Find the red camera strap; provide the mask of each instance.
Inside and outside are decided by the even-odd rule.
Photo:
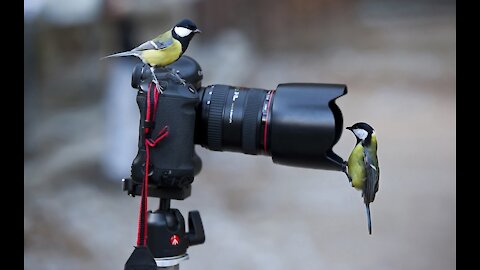
[[[151,138],[148,136],[151,131],[149,127],[144,127],[145,139],[145,148],[146,152],[145,163],[145,173],[143,182],[142,186],[140,207],[138,223],[137,242],[137,246],[146,246],[147,240],[147,221],[146,221],[148,213],[148,182],[149,174],[150,152],[150,147],[155,147],[157,143],[166,137],[169,133],[168,126],[164,126],[159,132],[155,138]],[[156,87],[153,83],[151,83],[148,90],[147,95],[147,109],[145,122],[148,123],[154,121],[158,103],[159,92]],[[153,93],[153,105],[152,102],[152,91]]]

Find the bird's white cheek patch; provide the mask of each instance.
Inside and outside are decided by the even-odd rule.
[[[354,129],[353,131],[356,136],[360,139],[363,140],[368,136],[368,132],[366,130],[362,129]]]
[[[185,37],[189,35],[190,33],[191,35],[192,30],[182,27],[175,27],[174,30],[177,35],[181,37]]]

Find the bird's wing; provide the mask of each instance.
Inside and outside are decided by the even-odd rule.
[[[173,38],[171,34],[171,31],[168,31],[164,33],[151,40],[145,42],[132,50],[133,51],[156,50],[162,50],[168,47],[173,44]]]
[[[169,39],[169,40],[162,41],[156,40],[158,41],[152,40],[148,41],[140,45],[132,50],[133,51],[155,50],[162,50],[173,44],[173,39]]]
[[[364,151],[364,165],[366,173],[366,177],[365,185],[363,191],[364,202],[367,203],[373,202],[375,198],[375,194],[378,190],[379,176],[379,170],[378,166],[377,159],[368,149],[366,146],[363,151]]]

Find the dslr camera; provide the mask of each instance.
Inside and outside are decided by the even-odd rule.
[[[345,161],[331,150],[341,136],[343,125],[343,120],[340,108],[334,103],[337,98],[347,93],[347,85],[337,84],[305,83],[291,83],[281,84],[272,90],[216,84],[202,87],[203,72],[199,64],[192,57],[182,56],[178,61],[163,69],[157,69],[155,73],[162,91],[156,91],[151,72],[147,65],[140,64],[135,67],[132,76],[132,87],[138,90],[136,99],[140,112],[138,152],[132,163],[131,170],[131,177],[123,180],[123,189],[131,196],[141,195],[145,191],[144,184],[147,179],[148,190],[145,196],[160,198],[159,210],[149,212],[146,224],[148,228],[147,247],[148,260],[132,254],[124,269],[133,269],[137,266],[155,261],[157,267],[178,267],[178,263],[188,257],[186,251],[189,246],[200,244],[205,241],[203,225],[198,211],[190,211],[188,217],[188,233],[182,214],[176,209],[170,208],[170,200],[183,200],[191,195],[191,185],[202,166],[202,161],[195,152],[195,143],[213,151],[229,151],[240,152],[251,155],[264,155],[271,156],[274,163],[292,166],[319,169],[343,171]],[[177,72],[177,76],[173,76],[172,72]]]

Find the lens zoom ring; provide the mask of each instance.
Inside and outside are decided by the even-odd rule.
[[[219,151],[222,149],[222,124],[223,112],[226,101],[226,98],[228,94],[228,88],[220,86],[210,88],[212,92],[210,102],[208,119],[207,138],[208,148],[212,150]]]
[[[257,154],[258,143],[257,140],[259,137],[259,129],[260,125],[259,120],[261,116],[261,107],[263,103],[263,99],[265,98],[265,91],[259,91],[255,89],[251,89],[247,95],[244,116],[242,130],[242,148],[244,153],[249,154]]]

